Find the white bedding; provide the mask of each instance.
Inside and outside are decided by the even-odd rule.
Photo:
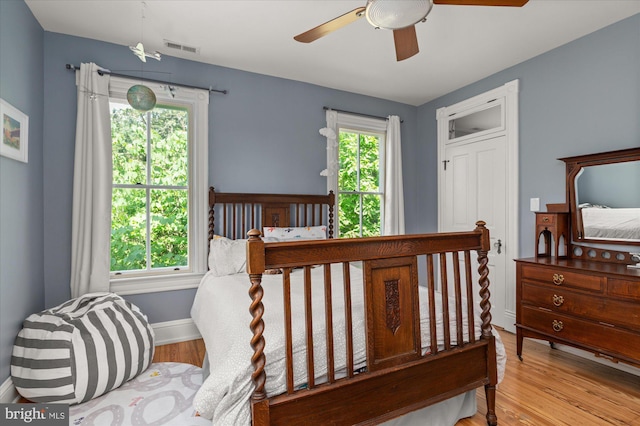
[[[248,274],[238,274],[217,278],[208,272],[203,279],[198,289],[191,312],[192,317],[205,341],[211,373],[195,396],[194,407],[204,417],[213,419],[213,425],[250,425],[250,397],[253,390],[251,357],[253,352],[249,342],[252,336],[249,325],[252,318],[249,312],[250,298],[248,294],[250,284]],[[286,376],[284,348],[282,275],[263,275],[264,331],[267,381],[265,389],[269,397],[286,391]],[[301,284],[303,271],[294,271],[291,275],[293,330],[294,374],[296,386],[306,384],[305,337],[303,320],[296,322],[294,318],[304,318],[304,294]],[[365,328],[363,311],[362,274],[361,269],[351,266],[354,355],[356,365],[363,365],[366,355]],[[335,369],[345,368],[344,319],[342,297],[342,267],[336,264],[332,267],[334,343]],[[316,378],[326,375],[326,365],[324,325],[324,293],[322,285],[313,285],[314,358]],[[427,290],[420,287],[421,324],[423,349],[430,347]],[[503,376],[506,357],[499,334],[495,331],[497,345],[499,381]],[[438,294],[436,304],[438,312],[438,344],[442,345],[442,329],[441,300]],[[312,269],[312,283],[323,283],[323,267]],[[480,317],[475,320],[476,336],[480,336]],[[451,323],[452,343],[455,343],[455,323]]]
[[[627,239],[640,240],[640,208],[605,208],[591,207],[581,209],[583,225],[585,237],[592,238],[615,239]]]

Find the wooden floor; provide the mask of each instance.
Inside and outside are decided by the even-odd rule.
[[[551,349],[548,345],[525,339],[522,363],[515,354],[515,335],[502,331],[501,335],[506,347],[508,357],[505,376],[497,391],[496,404],[499,425],[522,425],[541,426],[545,425],[592,426],[613,425],[640,426],[640,377],[559,350]],[[191,363],[200,366],[204,353],[204,345],[201,339],[182,343],[156,347],[154,362],[170,361]],[[486,407],[483,389],[477,392],[478,398],[478,413],[473,417],[459,421],[456,426],[475,426],[486,425]]]
[[[514,334],[503,331],[500,333],[507,351],[507,363],[505,377],[498,387],[496,399],[496,410],[499,425],[525,425],[540,426],[544,425],[593,426],[613,425],[640,426],[640,377],[557,349],[553,349],[547,344],[525,339],[523,350],[523,362],[516,357],[516,340]],[[474,417],[458,421],[457,426],[476,426],[485,425],[486,404],[483,390],[479,390],[477,394],[478,400],[478,412]]]

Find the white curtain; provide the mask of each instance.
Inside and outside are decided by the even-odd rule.
[[[397,235],[405,233],[403,183],[401,145],[401,141],[400,120],[398,116],[389,116],[387,123],[387,129],[385,155],[384,219],[384,224],[383,235]]]
[[[86,293],[109,291],[112,176],[112,153],[109,99],[109,74],[98,75],[99,68],[95,63],[86,64],[82,63],[76,77],[77,83],[77,116],[73,192],[71,266],[71,296],[75,298]]]

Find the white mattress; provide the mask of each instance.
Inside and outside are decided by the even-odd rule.
[[[586,238],[619,239],[625,239],[640,240],[640,208],[594,208],[581,208],[584,232]]]
[[[248,326],[252,318],[248,309],[250,302],[248,292],[250,284],[247,274],[239,274],[216,278],[209,272],[203,279],[197,292],[191,312],[192,317],[204,339],[207,350],[210,373],[195,397],[194,406],[201,416],[212,419],[215,425],[250,425],[250,397],[253,390],[251,357],[254,352],[249,344],[252,334]],[[264,275],[262,285],[264,290],[265,354],[267,362],[265,369],[267,380],[265,389],[269,397],[286,391],[286,376],[284,346],[282,283],[282,275]],[[362,270],[351,266],[354,354],[356,364],[363,365],[366,355],[362,287]],[[342,267],[332,266],[334,342],[336,370],[345,366],[345,360],[343,306],[341,302],[342,288]],[[314,349],[315,375],[320,378],[326,374],[326,366],[324,329],[319,325],[324,324],[324,294],[322,286],[314,286],[313,295]],[[297,325],[294,319],[293,330],[294,373],[296,386],[306,384],[305,343],[304,324]],[[304,318],[304,298],[301,283],[303,271],[295,271],[291,274],[292,312],[293,318]],[[499,335],[495,332],[497,344],[499,379],[503,378],[506,356]],[[421,324],[423,350],[430,345],[428,317],[422,315]],[[421,288],[420,295],[421,312],[428,313],[428,297],[426,289]],[[323,268],[312,269],[312,282],[323,282]],[[443,332],[442,315],[438,313],[437,326],[440,346]],[[480,336],[480,319],[475,320],[476,338]],[[454,412],[469,411],[469,405],[464,410],[457,403]],[[451,334],[455,344],[455,324],[451,323]],[[472,407],[475,413],[475,398],[466,397],[474,401]],[[462,396],[459,403],[465,402]]]

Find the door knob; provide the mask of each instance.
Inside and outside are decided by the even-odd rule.
[[[494,243],[494,247],[497,249],[497,253],[500,254],[501,252],[501,250],[502,244],[500,239],[498,239],[497,242]]]

